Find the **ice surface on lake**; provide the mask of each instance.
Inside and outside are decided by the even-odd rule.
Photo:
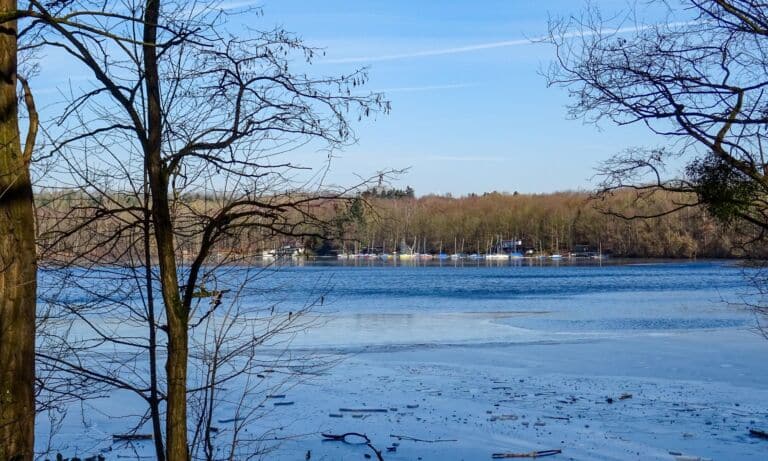
[[[279,312],[290,312],[323,295],[323,303],[313,308],[313,328],[295,335],[290,347],[298,353],[330,354],[344,360],[324,374],[283,391],[292,405],[276,406],[267,400],[264,417],[249,429],[253,433],[269,432],[281,442],[265,442],[278,448],[265,459],[296,460],[311,452],[311,459],[360,460],[370,448],[323,441],[320,432],[342,433],[350,431],[366,433],[387,460],[457,460],[490,459],[492,453],[563,449],[563,455],[550,459],[674,459],[670,452],[715,459],[768,459],[768,441],[748,437],[749,427],[768,428],[768,369],[763,365],[768,342],[751,331],[756,319],[737,304],[748,291],[744,269],[721,261],[651,265],[464,267],[348,267],[335,265],[273,268],[250,289],[245,304],[255,308],[275,303]],[[110,445],[109,435],[127,430],[143,410],[139,400],[120,392],[92,405],[97,409],[68,419],[53,444],[84,453]],[[131,447],[115,446],[109,455],[151,454],[150,442]],[[340,408],[379,408],[387,412],[339,412]],[[408,437],[426,440],[451,440],[431,443],[412,441]],[[231,409],[223,408],[219,416],[225,421]],[[42,425],[38,440],[46,439]]]

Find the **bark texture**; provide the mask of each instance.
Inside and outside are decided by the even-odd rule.
[[[29,170],[29,152],[22,152],[18,124],[17,75],[17,28],[15,20],[0,24],[0,460],[32,460],[34,449],[34,367],[36,284],[36,258],[33,198]],[[16,0],[0,0],[0,14],[16,10]]]
[[[143,47],[147,103],[147,139],[144,148],[145,162],[152,198],[152,213],[159,263],[162,292],[168,323],[168,354],[166,368],[168,383],[166,425],[166,457],[168,461],[187,461],[189,457],[187,438],[187,401],[188,315],[180,297],[175,252],[173,223],[171,217],[168,193],[169,175],[161,156],[163,126],[160,84],[156,44],[160,5],[158,0],[147,0],[145,9]]]

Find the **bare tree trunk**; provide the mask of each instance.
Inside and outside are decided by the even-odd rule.
[[[158,385],[157,342],[157,328],[153,287],[151,241],[151,211],[148,207],[150,196],[145,172],[144,195],[144,216],[143,229],[144,263],[147,303],[149,368],[150,374],[150,392],[149,403],[151,415],[157,461],[165,461],[165,448],[161,421],[159,389]]]
[[[169,175],[161,157],[162,129],[162,109],[160,101],[160,86],[156,47],[160,5],[158,0],[147,0],[144,21],[144,41],[143,48],[147,101],[147,139],[144,148],[145,161],[152,193],[152,212],[159,263],[162,293],[168,322],[168,354],[166,368],[168,383],[166,429],[166,448],[168,461],[187,461],[189,457],[187,438],[186,395],[187,391],[188,323],[188,316],[180,298],[174,243],[174,234],[168,198]]]
[[[32,460],[34,449],[34,368],[36,285],[36,256],[32,190],[28,165],[32,146],[28,144],[22,153],[18,124],[18,107],[16,91],[17,77],[17,28],[15,20],[0,24],[0,460]],[[0,0],[0,14],[16,10],[16,0]]]

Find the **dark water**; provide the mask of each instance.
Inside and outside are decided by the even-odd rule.
[[[744,271],[733,262],[709,262],[619,263],[600,266],[592,265],[528,266],[524,265],[504,266],[401,266],[397,267],[381,265],[354,266],[327,263],[274,267],[271,279],[264,279],[264,287],[275,289],[286,283],[301,281],[303,286],[293,286],[291,290],[306,293],[307,282],[313,280],[331,279],[334,295],[340,298],[362,298],[379,301],[391,298],[454,298],[494,299],[516,297],[554,297],[623,291],[659,292],[685,290],[733,289],[745,286]]]
[[[563,330],[654,330],[735,327],[753,324],[754,320],[743,307],[742,301],[751,291],[745,270],[733,262],[706,261],[702,262],[625,263],[546,266],[509,265],[499,266],[457,266],[396,267],[380,265],[356,267],[337,264],[323,264],[275,268],[271,276],[262,280],[261,294],[250,299],[295,304],[324,292],[324,305],[316,310],[343,313],[504,312],[548,312],[546,316],[506,321],[517,326]]]
[[[383,262],[355,264],[331,261],[289,265],[222,268],[206,282],[206,289],[226,289],[242,293],[243,306],[254,309],[269,309],[273,306],[280,311],[294,311],[311,304],[315,312],[341,314],[383,314],[527,312],[547,314],[503,321],[512,325],[538,329],[589,331],[594,330],[654,330],[739,327],[754,324],[754,319],[741,304],[751,290],[747,280],[750,271],[732,261],[674,262],[613,261],[607,264],[561,265],[455,265],[451,262],[421,266],[395,266]],[[72,286],[61,296],[75,302],[84,302],[94,298],[94,292],[122,303],[141,303],[133,282],[117,282],[123,274],[111,269],[88,277],[75,273],[70,279],[93,290]]]

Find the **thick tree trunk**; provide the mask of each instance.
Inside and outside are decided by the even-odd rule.
[[[173,228],[170,212],[168,193],[168,173],[163,163],[161,153],[162,131],[162,110],[160,102],[160,86],[156,47],[160,5],[158,0],[147,0],[144,21],[144,43],[143,47],[147,101],[147,142],[145,148],[145,159],[152,196],[152,216],[155,229],[155,236],[159,260],[161,287],[168,323],[168,353],[166,367],[168,385],[167,396],[166,435],[166,445],[167,461],[187,461],[189,457],[187,441],[187,417],[186,407],[188,340],[187,334],[188,314],[182,303],[179,288],[175,255]]]
[[[29,159],[22,153],[19,135],[17,94],[16,21],[0,24],[0,460],[32,460],[34,448],[34,362],[36,290],[36,259],[33,199],[29,170]],[[16,0],[0,0],[0,14],[17,9]]]

